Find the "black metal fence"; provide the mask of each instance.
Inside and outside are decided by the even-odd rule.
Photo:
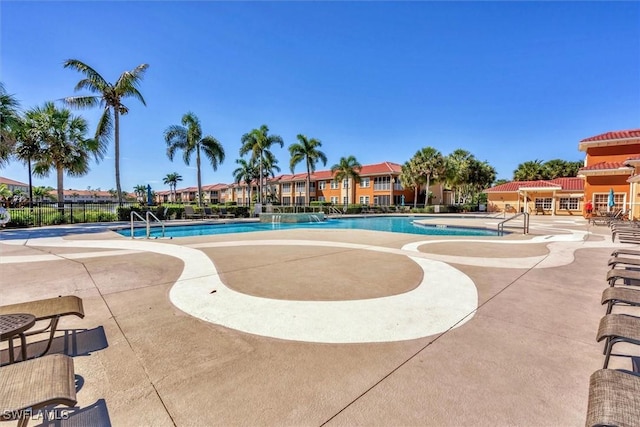
[[[6,225],[9,227],[23,227],[81,223],[104,222],[110,222],[119,220],[118,210],[121,206],[117,203],[107,202],[65,202],[64,204],[56,202],[39,202],[34,204],[32,208],[28,207],[6,209],[10,215],[10,220]],[[123,202],[122,207],[130,209],[139,206],[139,202]]]

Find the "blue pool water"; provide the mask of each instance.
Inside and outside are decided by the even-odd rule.
[[[430,225],[414,224],[412,220],[426,218],[398,217],[368,217],[366,218],[354,218],[330,219],[323,222],[303,223],[284,223],[280,224],[260,223],[203,224],[199,224],[183,226],[173,226],[165,227],[165,237],[181,237],[224,234],[276,230],[299,229],[358,229],[426,235],[486,236],[497,236],[497,232],[489,229],[452,227],[439,225]],[[134,229],[134,237],[143,237],[147,234],[145,228]],[[161,237],[162,231],[160,227],[153,227],[151,233],[151,237]],[[130,229],[118,231],[121,235],[131,237]]]

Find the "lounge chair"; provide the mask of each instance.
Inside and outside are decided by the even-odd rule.
[[[639,256],[640,258],[640,250],[632,249],[615,249],[611,254],[611,256],[616,257],[620,255]]]
[[[611,314],[614,305],[619,304],[623,304],[633,306],[640,306],[640,287],[630,286],[628,287],[611,287],[605,288],[602,295],[601,304],[607,304],[606,314]]]
[[[616,370],[603,369],[597,371],[591,375],[590,380],[588,405],[586,421],[586,427],[605,426],[637,426],[640,419],[640,377],[633,373]]]
[[[621,269],[612,269],[607,272],[606,279],[611,287],[615,286],[617,281],[622,278],[623,284],[628,285],[640,285],[640,271],[635,270]]]
[[[203,214],[195,211],[193,206],[189,205],[185,205],[184,208],[185,219],[201,219],[203,218]]]
[[[58,297],[15,304],[10,305],[0,306],[0,315],[8,314],[27,313],[34,315],[37,321],[50,321],[46,327],[33,330],[29,330],[24,334],[28,336],[41,333],[49,332],[49,339],[46,348],[40,355],[46,354],[50,348],[55,334],[59,319],[64,316],[73,315],[84,318],[83,302],[79,297],[75,296]]]
[[[607,314],[601,319],[596,338],[598,342],[605,340],[605,346],[604,350],[605,358],[603,368],[607,369],[614,344],[621,342],[640,345],[640,318],[624,314]]]
[[[618,257],[613,257],[609,259],[608,264],[609,267],[614,268],[619,264],[625,265],[628,266],[640,266],[640,259],[636,258]]]
[[[75,376],[73,359],[67,355],[56,354],[0,367],[0,421],[9,420],[18,420],[18,427],[26,427],[30,416],[35,415],[37,411],[51,405],[64,405],[72,407],[76,404]]]
[[[216,219],[221,217],[216,213],[214,213],[210,207],[204,207],[204,214],[203,214],[205,218],[211,218]]]
[[[235,218],[235,214],[228,212],[226,208],[220,208],[220,215],[226,218]]]

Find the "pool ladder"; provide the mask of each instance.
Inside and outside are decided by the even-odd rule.
[[[146,211],[146,219],[142,217],[138,212],[132,211],[130,216],[130,220],[131,238],[134,239],[134,221],[135,217],[136,217],[145,222],[146,226],[146,238],[149,239],[151,232],[151,218],[152,218],[161,225],[162,229],[162,238],[166,237],[165,236],[165,227],[164,222],[160,220],[150,211]]]
[[[498,235],[503,237],[504,233],[504,224],[507,222],[517,218],[521,216],[523,217],[523,234],[525,235],[529,233],[529,213],[523,212],[521,212],[499,223],[497,229],[498,227]]]

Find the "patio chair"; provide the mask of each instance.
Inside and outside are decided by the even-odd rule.
[[[0,315],[8,314],[27,313],[34,315],[37,321],[49,321],[48,325],[42,328],[27,331],[24,336],[29,336],[37,334],[49,332],[49,337],[47,345],[45,349],[40,355],[41,356],[48,352],[52,344],[59,320],[62,316],[74,315],[84,319],[83,300],[76,296],[61,296],[52,298],[8,305],[0,306]]]
[[[620,255],[639,256],[640,256],[640,250],[632,249],[615,249],[611,254],[611,256],[616,257]]]
[[[612,352],[614,344],[621,342],[640,345],[640,318],[624,314],[607,314],[601,319],[596,338],[598,342],[605,340],[604,353],[605,357],[603,369],[607,369]],[[612,354],[615,356],[623,356],[630,357],[633,355],[619,354]]]
[[[203,214],[205,218],[211,218],[216,219],[221,217],[216,213],[214,213],[210,207],[204,207],[204,214]]]
[[[34,415],[40,410],[48,406],[61,405],[72,407],[76,404],[75,376],[73,359],[67,355],[55,354],[39,358],[0,367],[0,421],[9,420],[18,420],[18,427],[26,427],[30,416]]]
[[[184,208],[185,219],[202,219],[203,217],[202,213],[198,212],[196,212],[193,206],[189,205],[185,205]]]
[[[614,305],[621,304],[640,307],[640,287],[633,287],[611,287],[605,288],[602,295],[601,304],[607,304],[606,314],[611,314]]]
[[[605,426],[637,426],[640,419],[640,376],[634,373],[617,370],[602,369],[597,371],[591,375],[590,379],[588,405],[586,423],[586,427]]]

